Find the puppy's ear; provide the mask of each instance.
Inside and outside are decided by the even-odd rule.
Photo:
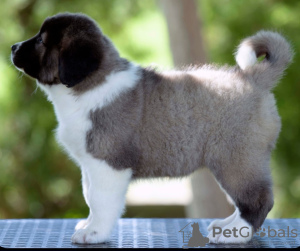
[[[61,83],[67,86],[67,87],[71,87],[79,83],[85,79],[89,74],[97,70],[100,64],[102,55],[100,49],[99,45],[92,41],[82,39],[78,39],[72,41],[67,47],[62,49],[60,53],[59,60],[59,76]]]

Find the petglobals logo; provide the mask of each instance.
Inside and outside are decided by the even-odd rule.
[[[228,244],[235,243],[234,238],[238,238],[239,241],[244,238],[251,239],[251,237],[262,238],[278,238],[283,238],[280,244],[295,245],[298,243],[297,240],[298,235],[298,230],[293,228],[289,226],[285,226],[285,228],[275,229],[274,227],[268,226],[261,228],[255,233],[252,228],[247,226],[227,228],[215,227],[212,228],[212,234],[207,237],[200,232],[200,228],[199,223],[195,222],[190,222],[178,231],[182,233],[183,248],[198,247],[204,247],[209,244],[209,242],[215,243],[214,240],[215,237],[219,238],[222,236],[224,237],[222,241],[224,241],[224,238],[228,240]],[[278,239],[274,239],[274,241],[278,241]],[[287,237],[289,239],[283,239]]]
[[[291,237],[295,238],[298,237],[297,229],[290,229],[290,228],[288,225],[286,229],[277,229],[279,230],[273,229],[269,226],[266,228],[260,228],[255,234],[258,236],[262,237],[266,236],[271,238],[278,237]]]
[[[183,243],[186,245],[183,245],[183,248],[196,247],[203,247],[207,244],[209,243],[209,238],[203,236],[201,232],[200,231],[199,224],[195,222],[190,222],[179,231],[180,232],[182,233]]]
[[[245,238],[255,234],[257,236],[261,237],[265,237],[265,236],[270,238],[279,237],[290,237],[294,238],[298,237],[297,229],[292,229],[288,226],[284,229],[274,229],[269,226],[265,228],[260,228],[257,232],[253,234],[253,230],[246,226],[245,226],[238,229],[238,228],[234,227],[231,229],[223,229],[220,227],[213,227],[213,234],[212,236],[214,237],[218,235],[222,235],[226,238],[237,238],[240,236]]]
[[[231,229],[223,229],[220,227],[213,227],[213,232],[212,237],[216,237],[218,235],[222,235],[226,238],[230,238],[233,237],[238,238],[239,236],[245,238],[250,236],[251,233],[252,235],[252,229],[246,226],[245,226],[238,229],[239,228],[234,227]]]

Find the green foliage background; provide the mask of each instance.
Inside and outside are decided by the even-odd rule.
[[[1,0],[0,17],[0,218],[27,218],[84,217],[89,213],[81,192],[80,170],[66,156],[55,141],[54,132],[56,121],[52,107],[40,90],[36,89],[35,81],[19,73],[10,63],[10,45],[25,40],[36,34],[44,19],[59,12],[82,12],[94,18],[100,25],[104,33],[110,37],[120,51],[122,56],[144,65],[154,63],[164,68],[172,67],[172,59],[169,47],[166,23],[156,0],[51,0]],[[300,217],[300,139],[300,81],[298,48],[300,47],[299,17],[300,9],[300,0],[199,0],[198,5],[203,27],[202,32],[209,61],[224,64],[235,64],[232,52],[242,38],[252,34],[261,29],[269,29],[281,32],[291,41],[296,52],[294,62],[288,70],[280,85],[275,90],[279,112],[282,118],[283,127],[271,165],[274,179],[275,207],[271,213],[271,217]]]

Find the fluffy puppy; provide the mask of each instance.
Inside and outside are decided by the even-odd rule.
[[[78,223],[72,241],[76,243],[100,243],[108,240],[114,225],[122,213],[124,206],[126,190],[131,179],[150,177],[175,177],[188,175],[202,166],[207,166],[215,176],[220,185],[232,199],[236,207],[235,213],[226,219],[214,221],[208,228],[210,242],[219,243],[240,243],[249,241],[252,236],[245,234],[241,230],[259,229],[273,205],[272,184],[269,167],[270,156],[281,127],[280,118],[277,112],[274,97],[270,91],[278,81],[292,58],[292,51],[286,40],[279,34],[263,30],[241,42],[236,54],[237,66],[220,68],[208,65],[181,71],[158,72],[152,69],[140,67],[120,57],[110,40],[103,34],[94,21],[82,14],[57,14],[46,19],[37,35],[30,39],[12,46],[12,60],[16,67],[37,80],[38,84],[53,104],[58,121],[57,138],[67,152],[81,168],[83,192],[86,202],[90,209],[90,213],[87,219]],[[212,229],[217,226],[226,229],[238,228],[237,236],[226,238],[221,234],[213,235]],[[263,62],[256,63],[256,58],[265,54]]]

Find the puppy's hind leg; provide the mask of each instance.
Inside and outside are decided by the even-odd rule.
[[[90,220],[84,228],[78,229],[72,237],[72,242],[83,244],[91,244],[104,242],[109,240],[110,235],[117,220],[120,216],[122,214],[125,202],[125,196],[131,177],[132,173],[131,169],[120,170],[115,170],[104,161],[91,158],[86,161],[85,169],[89,179],[89,186],[87,194],[87,199],[90,210]]]
[[[254,158],[247,158],[246,161],[237,161],[237,163],[231,163],[231,165],[216,166],[211,168],[217,179],[225,190],[231,197],[235,203],[237,210],[234,216],[229,219],[227,223],[226,220],[220,226],[213,226],[208,236],[211,243],[245,243],[251,240],[254,233],[262,224],[273,205],[273,194],[272,194],[270,173],[265,156],[260,159],[256,154]],[[229,237],[222,233],[228,228],[232,233]]]
[[[238,213],[238,209],[236,209],[233,214],[224,219],[219,219],[212,221],[208,227],[207,228],[208,231],[210,232],[213,228],[214,227],[221,227],[221,228],[233,221],[235,217],[236,217]]]

